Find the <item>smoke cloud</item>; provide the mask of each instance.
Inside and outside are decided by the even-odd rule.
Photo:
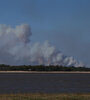
[[[68,57],[66,56],[61,52],[57,50],[56,49],[55,47],[50,45],[48,41],[45,41],[45,42],[41,44],[39,43],[31,44],[30,39],[30,38],[32,34],[30,26],[26,24],[21,24],[23,25],[19,25],[14,28],[11,27],[6,25],[0,25],[0,63],[3,64],[21,65],[23,64],[25,65],[30,64],[34,65],[35,64],[50,65],[50,64],[52,65],[56,65],[73,66],[84,66],[82,62],[80,62],[76,61],[73,57]]]

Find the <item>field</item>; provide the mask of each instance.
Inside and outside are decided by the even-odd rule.
[[[34,93],[30,94],[6,94],[0,95],[0,100],[90,100],[90,94],[51,94],[37,93]]]

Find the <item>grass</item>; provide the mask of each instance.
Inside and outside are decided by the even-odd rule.
[[[6,94],[0,95],[0,100],[90,100],[90,94],[51,94],[37,93],[34,93],[30,94]]]

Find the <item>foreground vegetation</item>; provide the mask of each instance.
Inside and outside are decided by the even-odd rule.
[[[64,66],[60,66],[56,65],[56,66],[51,65],[47,66],[41,65],[36,65],[34,66],[28,65],[14,66],[7,65],[1,64],[0,67],[0,71],[90,71],[90,68],[82,67],[74,67],[72,66],[68,67]]]
[[[36,94],[35,93],[31,94],[15,94],[17,95],[13,94],[5,95],[0,95],[0,100],[90,100],[90,94],[46,94],[40,93]]]

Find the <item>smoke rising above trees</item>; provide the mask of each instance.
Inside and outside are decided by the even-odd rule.
[[[22,64],[27,65],[55,65],[72,66],[78,67],[80,66],[84,66],[82,62],[79,62],[72,57],[69,57],[65,55],[54,47],[55,46],[50,45],[48,41],[46,41],[43,43],[37,43],[31,44],[30,38],[32,34],[30,26],[27,24],[18,25],[14,28],[10,27],[11,26],[3,25],[1,23],[0,28],[0,63],[2,64],[19,65],[24,65]]]

